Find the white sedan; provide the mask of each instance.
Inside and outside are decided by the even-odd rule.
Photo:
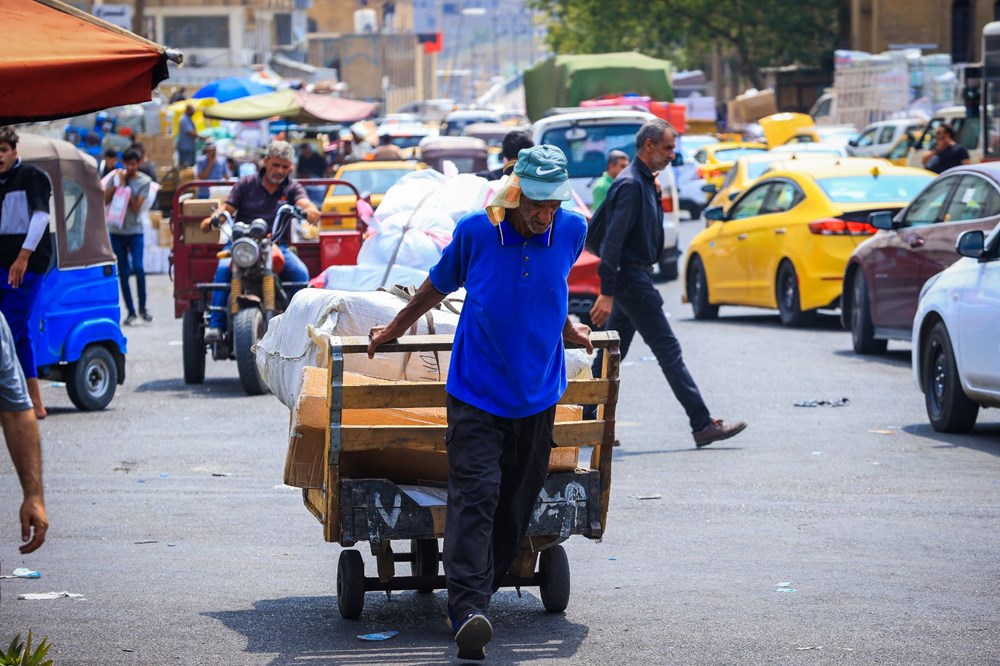
[[[1000,407],[1000,224],[986,238],[983,231],[968,231],[959,236],[956,246],[958,253],[964,257],[928,281],[923,287],[912,333],[912,364],[915,381],[924,393],[927,413],[934,429],[943,432],[967,432],[975,425],[980,407]]]

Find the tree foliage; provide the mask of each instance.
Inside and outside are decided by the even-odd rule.
[[[606,0],[532,0],[532,6],[551,17],[548,44],[557,53],[596,53],[635,50],[654,57],[677,59],[678,50],[693,56],[708,56],[716,46],[735,63],[737,73],[758,87],[762,87],[761,68],[794,64],[815,66],[832,51],[838,38],[838,13],[843,0],[811,0],[807,2],[789,2],[785,0],[631,0],[627,3],[613,3]]]

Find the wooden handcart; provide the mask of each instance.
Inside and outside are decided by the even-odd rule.
[[[377,562],[377,575],[366,577],[361,553],[351,548],[341,551],[337,574],[337,596],[340,615],[351,620],[361,616],[366,592],[404,590],[431,591],[444,588],[438,541],[444,534],[447,472],[444,409],[446,398],[444,381],[425,382],[389,381],[360,377],[344,370],[345,357],[367,353],[367,337],[331,338],[327,356],[303,375],[303,388],[293,413],[286,482],[303,487],[304,504],[323,525],[325,540],[347,547],[367,541]],[[604,533],[609,502],[620,358],[617,332],[593,333],[594,346],[605,351],[601,377],[571,380],[558,406],[549,476],[537,502],[526,538],[503,586],[537,586],[546,611],[561,612],[567,607],[571,587],[568,558],[560,543],[574,534],[598,540]],[[407,336],[379,351],[432,355],[451,351],[451,335]],[[582,420],[582,405],[599,404],[598,420]],[[578,464],[579,447],[594,447],[587,463]],[[409,562],[409,576],[396,575],[396,562]],[[409,552],[394,552],[393,542],[409,541]]]

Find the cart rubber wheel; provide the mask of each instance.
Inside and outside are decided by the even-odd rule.
[[[118,381],[118,372],[114,357],[105,347],[93,344],[85,348],[79,360],[71,364],[66,383],[67,392],[70,399],[77,408],[84,411],[95,411],[104,409],[113,399]]]
[[[340,614],[345,619],[358,619],[363,611],[365,593],[364,564],[361,553],[355,550],[343,550],[339,556],[337,574],[337,601]]]
[[[202,314],[190,306],[184,313],[182,323],[183,365],[185,384],[200,384],[204,382],[206,365],[206,348],[201,324],[203,319]]]
[[[233,335],[236,359],[240,381],[247,395],[260,395],[267,392],[268,388],[261,378],[257,368],[255,355],[253,348],[263,336],[266,330],[266,323],[260,309],[255,307],[251,307],[239,311],[233,318]]]
[[[437,539],[411,539],[410,549],[414,559],[410,562],[411,576],[437,576],[439,568],[439,551]],[[417,593],[430,593],[434,591],[433,585],[416,587]]]
[[[541,577],[540,594],[543,605],[547,612],[556,613],[565,611],[568,605],[571,585],[569,561],[565,550],[560,544],[541,551],[539,561],[539,572]]]

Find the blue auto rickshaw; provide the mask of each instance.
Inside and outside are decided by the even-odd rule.
[[[126,340],[120,328],[120,306],[116,259],[112,250],[105,220],[103,195],[95,159],[65,141],[22,133],[17,151],[24,161],[40,167],[49,177],[52,187],[50,232],[53,236],[53,259],[46,274],[30,321],[35,338],[35,354],[39,378],[65,382],[70,400],[81,410],[101,410],[110,403],[118,385],[125,381]]]

